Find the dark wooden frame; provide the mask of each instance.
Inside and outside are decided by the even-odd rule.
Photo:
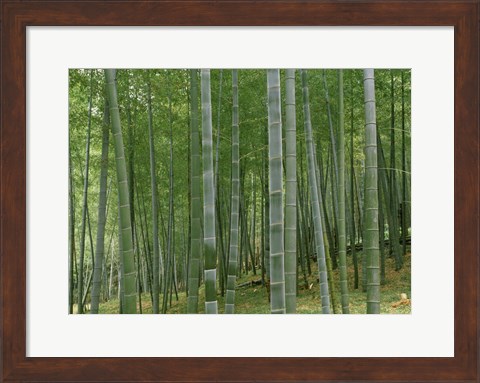
[[[3,0],[1,26],[1,111],[1,281],[2,367],[1,378],[6,381],[278,381],[421,381],[468,382],[479,381],[478,323],[479,177],[479,5],[477,1],[431,0],[405,1],[299,1],[195,1],[191,0],[155,1],[25,1]],[[128,358],[27,358],[25,338],[26,318],[26,89],[26,27],[35,25],[167,25],[269,25],[378,25],[414,26],[423,25],[455,27],[455,180],[455,358],[445,358]],[[440,87],[443,79],[437,79]]]

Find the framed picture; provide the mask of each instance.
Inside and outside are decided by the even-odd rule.
[[[479,158],[478,3],[467,1],[277,2],[143,1],[105,2],[6,1],[2,5],[2,86],[1,205],[2,378],[6,381],[431,381],[478,381],[478,175]],[[365,276],[366,292],[350,290],[350,307],[340,271],[330,272],[339,292],[328,294],[327,279],[328,257],[319,246],[311,251],[313,275],[305,276],[305,292],[290,302],[282,257],[282,291],[278,293],[275,266],[265,268],[264,245],[254,239],[256,219],[267,232],[269,227],[252,213],[241,213],[248,203],[265,213],[264,201],[272,201],[262,168],[283,171],[272,148],[282,149],[281,128],[271,121],[282,119],[290,130],[292,107],[285,112],[285,83],[297,98],[298,156],[322,161],[322,149],[313,145],[309,125],[332,129],[332,111],[342,117],[344,89],[346,120],[366,122],[344,147],[351,152],[352,164],[345,172],[355,172],[354,153],[378,166],[378,185],[366,174],[359,186],[379,185],[379,198],[390,198],[387,172],[393,171],[392,159],[408,152],[398,175],[408,174],[398,192],[402,203],[383,202],[389,216],[382,219],[393,256],[386,259],[400,285],[388,296],[388,285],[375,287],[384,263],[368,253],[369,234],[357,242],[366,256],[362,269],[377,270]],[[106,226],[112,247],[111,258],[94,258],[94,248],[78,251],[89,255],[80,272],[65,257],[70,242],[85,247],[90,218],[96,223],[98,202],[100,197],[80,198],[89,181],[84,178],[86,125],[101,126],[103,116],[109,116],[114,139],[122,129],[116,123],[138,118],[145,131],[123,138],[146,164],[137,166],[137,190],[146,190],[147,208],[137,214],[149,226],[156,205],[172,218],[168,205],[182,211],[161,227],[160,252],[177,240],[178,254],[188,254],[186,223],[195,213],[190,208],[190,182],[193,142],[202,147],[203,191],[207,190],[208,115],[218,111],[218,127],[225,107],[225,124],[233,124],[222,137],[213,119],[220,168],[236,169],[248,176],[240,188],[240,246],[260,247],[238,263],[244,278],[235,280],[238,270],[214,276],[213,282],[225,281],[215,305],[207,299],[211,273],[208,268],[209,211],[204,209],[198,239],[206,258],[197,303],[187,299],[199,284],[189,263],[195,254],[163,259],[167,266],[179,261],[165,290],[181,296],[171,315],[78,315],[74,313],[167,313],[168,299],[158,302],[159,281],[149,280],[152,264],[132,258],[136,279],[128,280],[125,237],[114,228],[128,229],[122,209],[121,175],[127,171],[117,142],[110,143],[112,180],[109,187],[112,209]],[[171,150],[170,169],[179,186],[168,192],[169,178],[165,170],[160,203],[153,200],[152,146],[161,154]],[[349,277],[353,286],[353,254],[342,261],[342,247],[356,248],[356,238],[340,243],[341,228],[335,220],[335,232],[328,241],[334,262],[351,266]],[[331,159],[331,200],[321,207],[321,183],[303,205],[335,219],[333,174],[341,174]],[[399,132],[413,133],[396,155],[388,153],[389,165],[382,156],[381,140],[395,136],[394,119]],[[97,131],[91,145],[95,184],[100,176],[102,141]],[[154,138],[152,118],[170,121],[170,144]],[[298,313],[294,315],[182,315],[210,311],[222,313]],[[250,305],[242,303],[241,296],[258,290],[267,294]],[[345,195],[370,201],[370,192],[354,191],[353,180]],[[383,114],[375,118],[368,106],[375,92]],[[75,209],[83,216],[74,232],[67,215]],[[270,231],[278,240],[287,255],[289,243],[286,234]],[[411,230],[406,222],[406,193],[411,193]],[[325,223],[314,214],[304,233]],[[196,110],[203,136],[193,141]],[[239,125],[240,154],[230,151]],[[300,173],[311,186],[315,170]],[[220,181],[209,180],[230,188],[230,172]],[[308,107],[309,84],[313,119],[307,122]],[[104,284],[100,308],[93,297]],[[75,206],[70,197],[72,184],[77,185]],[[298,279],[305,265],[297,254]],[[404,245],[401,259],[391,243]],[[329,84],[335,84],[334,100],[329,102]],[[321,315],[332,310],[356,315]],[[95,277],[97,259],[105,266]],[[204,99],[207,87],[212,91],[212,100]],[[159,160],[167,170],[168,155]],[[373,152],[368,137],[378,143]],[[336,297],[342,304],[323,300]],[[379,135],[369,128],[379,125]],[[378,231],[376,214],[371,221]],[[333,125],[341,126],[335,113]],[[361,315],[387,313],[407,315]]]

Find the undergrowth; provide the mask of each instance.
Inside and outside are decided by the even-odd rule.
[[[381,286],[381,314],[409,314],[411,310],[411,301],[405,302],[395,307],[391,306],[401,301],[400,294],[405,294],[411,300],[411,256],[409,252],[404,259],[404,264],[401,270],[396,272],[393,258],[386,258],[386,269],[385,284]],[[298,273],[297,313],[308,314],[320,314],[320,296],[318,280],[317,264],[312,259],[311,264],[312,275],[307,275],[307,284],[299,267]],[[235,313],[242,314],[266,314],[270,313],[267,290],[261,285],[237,287],[235,298]],[[347,257],[348,269],[350,310],[350,314],[366,314],[366,293],[362,291],[361,280],[361,266],[360,264],[359,288],[354,290],[354,271],[351,257]],[[167,313],[186,314],[187,298],[185,292],[179,292],[177,301],[174,293]],[[339,279],[338,269],[333,271],[335,311],[341,314]],[[100,313],[107,314],[113,314],[118,313],[119,301],[114,299],[100,304]],[[152,307],[150,294],[142,294],[142,313],[152,313]],[[254,276],[252,271],[237,278],[237,284],[260,279],[260,269]],[[199,313],[204,313],[204,285],[199,288]],[[224,298],[219,292],[218,297],[219,314],[224,312]],[[137,299],[137,312],[139,312],[138,297]],[[160,295],[160,305],[163,299]],[[359,252],[359,265],[361,257]]]

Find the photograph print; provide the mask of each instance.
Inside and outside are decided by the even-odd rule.
[[[411,314],[411,69],[99,69],[69,69],[68,280],[69,314]]]

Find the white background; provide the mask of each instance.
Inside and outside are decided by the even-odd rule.
[[[274,28],[147,28],[27,27],[27,356],[129,356],[305,356],[452,357],[454,344],[453,245],[453,176],[454,28],[367,27],[351,28],[332,27]],[[412,68],[412,315],[216,315],[68,315],[68,247],[68,68],[106,68],[156,68],[279,68]],[[437,212],[438,205],[443,207],[441,217]]]

